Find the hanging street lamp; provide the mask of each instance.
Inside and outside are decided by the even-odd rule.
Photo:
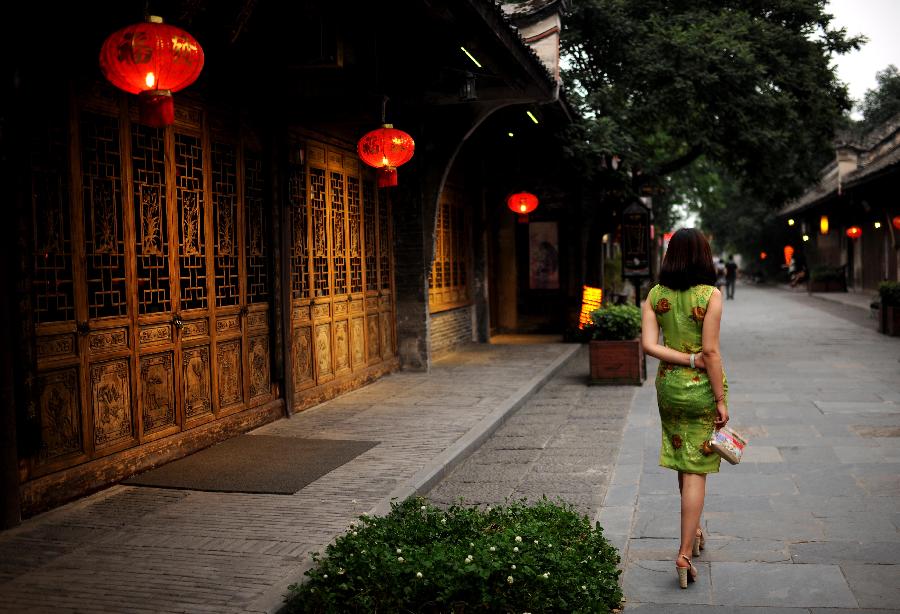
[[[158,128],[174,124],[174,108],[172,93],[184,89],[196,81],[204,65],[204,53],[196,39],[184,30],[164,23],[161,17],[149,16],[148,21],[127,26],[110,35],[102,45],[99,61],[101,70],[108,81],[118,88],[130,93],[139,95],[141,123]]]
[[[846,231],[846,235],[848,238],[855,239],[859,238],[861,236],[862,232],[861,228],[857,226],[850,226]]]
[[[829,219],[827,215],[822,215],[820,219],[820,233],[823,235],[827,235],[829,231]]]

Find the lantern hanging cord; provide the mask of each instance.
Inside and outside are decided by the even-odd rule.
[[[387,96],[383,96],[382,106],[381,113],[381,122],[382,124],[386,124],[386,107],[388,100],[389,102],[389,97]]]

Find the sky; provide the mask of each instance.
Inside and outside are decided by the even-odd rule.
[[[897,29],[900,24],[900,0],[829,0],[826,10],[835,17],[832,23],[835,27],[845,27],[850,35],[863,34],[870,40],[861,49],[836,58],[838,78],[848,85],[850,96],[859,102],[864,96],[866,91],[876,87],[876,73],[884,69],[891,63],[900,67],[900,37],[897,33]]]

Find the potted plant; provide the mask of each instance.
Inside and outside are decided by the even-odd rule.
[[[808,292],[847,292],[846,279],[844,272],[844,267],[819,266],[812,269],[808,285]]]
[[[608,305],[591,312],[592,324],[586,327],[585,332],[589,336],[590,374],[590,383],[595,384],[631,384],[640,385],[646,377],[646,364],[639,336],[641,329],[641,313],[638,307],[631,305]]]
[[[879,287],[879,332],[892,336],[900,336],[900,282],[891,282],[882,282]]]

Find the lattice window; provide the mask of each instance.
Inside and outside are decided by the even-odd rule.
[[[256,152],[245,149],[245,193],[247,224],[247,253],[248,303],[261,303],[269,301],[271,292],[269,265],[268,239],[270,226],[269,211],[266,201],[266,181],[262,157]]]
[[[332,256],[334,276],[333,283],[334,293],[338,295],[347,293],[347,248],[345,234],[345,220],[346,214],[344,192],[344,176],[336,171],[330,173],[332,229]]]
[[[138,291],[137,295],[139,314],[145,314],[171,311],[171,298],[169,252],[165,178],[164,130],[133,123],[131,135],[133,180],[132,184],[135,228],[135,245]]]
[[[46,123],[32,126],[31,156],[33,255],[34,320],[36,324],[63,321],[71,321],[75,319],[70,216],[70,199],[67,187],[68,169],[68,154],[67,133],[64,114],[48,114]]]
[[[306,198],[306,175],[304,165],[293,164],[289,166],[288,177],[288,196],[290,203],[292,239],[291,266],[291,278],[293,298],[310,298],[309,269],[308,230],[308,214]]]
[[[364,221],[365,243],[366,287],[367,291],[378,290],[377,247],[377,214],[375,196],[375,186],[373,181],[367,179],[363,184],[363,215]]]
[[[218,307],[236,305],[240,302],[239,259],[239,247],[237,242],[238,222],[236,149],[233,144],[213,142],[211,152],[212,188],[211,198],[213,203],[214,229],[215,294],[216,304]]]
[[[348,193],[348,219],[350,278],[350,293],[362,292],[363,288],[361,232],[361,212],[360,183],[357,177],[347,177]]]
[[[379,203],[378,211],[379,223],[379,247],[380,271],[380,284],[382,290],[390,290],[391,286],[391,247],[389,243],[389,228],[388,203],[385,201]]]
[[[309,170],[309,197],[312,223],[313,284],[315,296],[328,296],[332,293],[329,281],[329,256],[327,234],[328,213],[326,200],[325,171],[311,166]]]
[[[466,213],[462,207],[450,202],[443,202],[438,209],[438,217],[436,223],[435,246],[435,255],[429,279],[429,305],[432,312],[467,304],[470,300],[468,284],[469,250],[469,228]]]
[[[204,199],[201,142],[199,137],[175,133],[176,193],[179,217],[179,235],[180,239],[179,256],[181,309],[199,309],[208,307],[206,280],[204,221],[205,203]]]
[[[82,172],[85,251],[89,318],[123,316],[127,314],[125,246],[124,227],[121,202],[121,159],[118,119],[87,113],[81,115]]]

